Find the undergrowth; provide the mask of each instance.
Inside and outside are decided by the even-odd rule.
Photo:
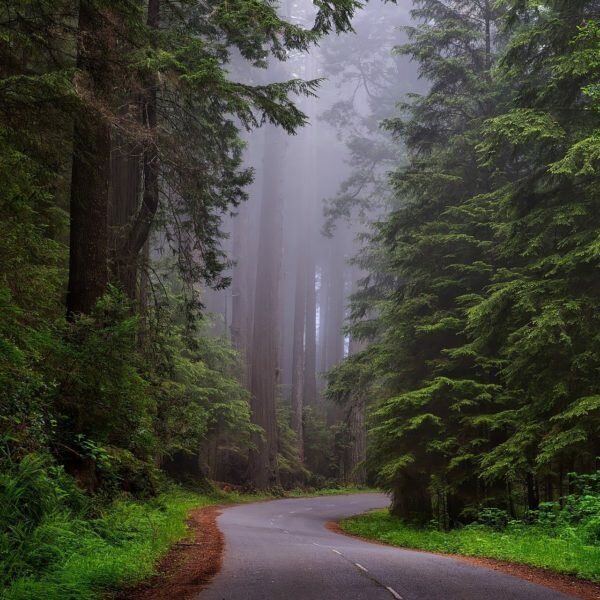
[[[199,493],[175,487],[154,498],[141,501],[125,497],[104,503],[98,498],[92,500],[78,489],[72,478],[40,456],[32,455],[23,459],[10,471],[0,474],[0,597],[4,600],[91,600],[112,589],[134,584],[152,574],[158,560],[170,546],[186,535],[186,515],[190,509],[218,503],[240,501],[239,497],[213,493]]]

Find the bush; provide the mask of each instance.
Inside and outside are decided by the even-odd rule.
[[[73,480],[47,456],[31,454],[14,464],[5,454],[0,475],[0,584],[5,585],[14,578],[27,575],[47,567],[59,559],[71,534],[63,535],[64,525],[68,523],[68,531],[73,532],[80,520],[72,518],[74,514],[83,515],[89,506],[88,502]]]

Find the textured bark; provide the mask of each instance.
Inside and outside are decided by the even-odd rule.
[[[247,247],[248,211],[247,204],[242,204],[233,225],[233,256],[235,263],[233,270],[232,279],[233,284],[232,291],[231,337],[234,345],[243,356],[247,356],[248,346],[248,323],[250,319],[249,309],[250,305],[248,297],[250,290],[247,284],[248,256],[244,256]]]
[[[137,214],[141,187],[141,159],[139,147],[135,143],[129,142],[113,129],[112,136],[111,170],[109,196],[110,200],[109,220],[110,248],[110,261],[113,279],[118,282],[121,288],[132,302],[136,302],[138,295],[138,276],[139,264],[138,257],[132,257],[128,260],[120,255],[120,251],[125,241],[132,218]]]
[[[279,484],[277,460],[276,388],[279,377],[279,283],[281,271],[283,201],[283,163],[285,144],[284,134],[269,126],[266,136],[263,173],[264,180],[259,231],[259,239],[252,350],[251,385],[251,408],[253,423],[263,428],[263,435],[256,435],[254,440],[256,447],[249,455],[249,478],[258,489],[267,489]]]
[[[102,16],[91,2],[82,0],[79,6],[77,66],[83,77],[86,95],[92,96],[94,103],[75,117],[70,206],[70,254],[67,299],[67,315],[71,319],[75,314],[90,314],[98,299],[106,290],[108,279],[108,225],[110,158],[110,126],[102,110],[102,104],[110,99],[110,72],[107,65],[110,54],[110,43]]]
[[[120,251],[120,259],[125,266],[135,264],[141,251],[149,237],[151,229],[159,204],[159,157],[155,138],[158,119],[157,103],[158,97],[158,81],[155,74],[151,74],[145,83],[142,106],[142,122],[147,134],[147,138],[143,152],[143,190],[142,199],[138,213],[133,220],[129,231]],[[151,29],[158,30],[160,23],[160,0],[149,0],[148,5],[147,25]]]
[[[358,395],[353,397],[348,416],[348,423],[351,437],[350,446],[348,453],[347,481],[360,485],[366,484],[366,471],[365,466],[367,441],[366,416],[366,403],[364,397]]]

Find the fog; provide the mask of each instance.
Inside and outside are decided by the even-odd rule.
[[[348,419],[342,408],[325,405],[320,395],[325,383],[323,375],[361,344],[344,333],[349,295],[356,289],[362,273],[349,261],[361,251],[360,234],[369,231],[369,223],[389,208],[387,171],[401,162],[399,143],[392,143],[380,122],[399,113],[398,103],[408,93],[421,91],[424,84],[418,80],[416,65],[392,50],[407,39],[403,27],[411,25],[410,2],[405,0],[395,5],[372,2],[359,12],[354,23],[355,34],[331,35],[307,55],[296,54],[266,70],[250,69],[244,76],[255,81],[281,81],[293,78],[321,80],[316,97],[297,98],[298,105],[307,117],[307,124],[292,136],[268,124],[246,135],[246,163],[255,171],[255,180],[249,191],[249,197],[229,220],[226,247],[235,264],[230,271],[231,285],[222,291],[205,290],[203,301],[214,322],[213,333],[231,338],[245,358],[247,382],[254,397],[270,396],[264,370],[275,378],[276,396],[290,408],[293,428],[301,439],[302,410],[312,404],[329,423]],[[292,20],[309,23],[311,3],[295,2],[288,8]]]

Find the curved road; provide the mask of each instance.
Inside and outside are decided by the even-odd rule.
[[[219,525],[225,536],[226,548],[222,569],[206,590],[199,595],[198,600],[479,600],[566,600],[573,597],[506,575],[449,558],[370,543],[331,532],[323,526],[327,522],[389,505],[388,497],[380,494],[361,494],[357,495],[279,500],[229,508],[219,517]]]

